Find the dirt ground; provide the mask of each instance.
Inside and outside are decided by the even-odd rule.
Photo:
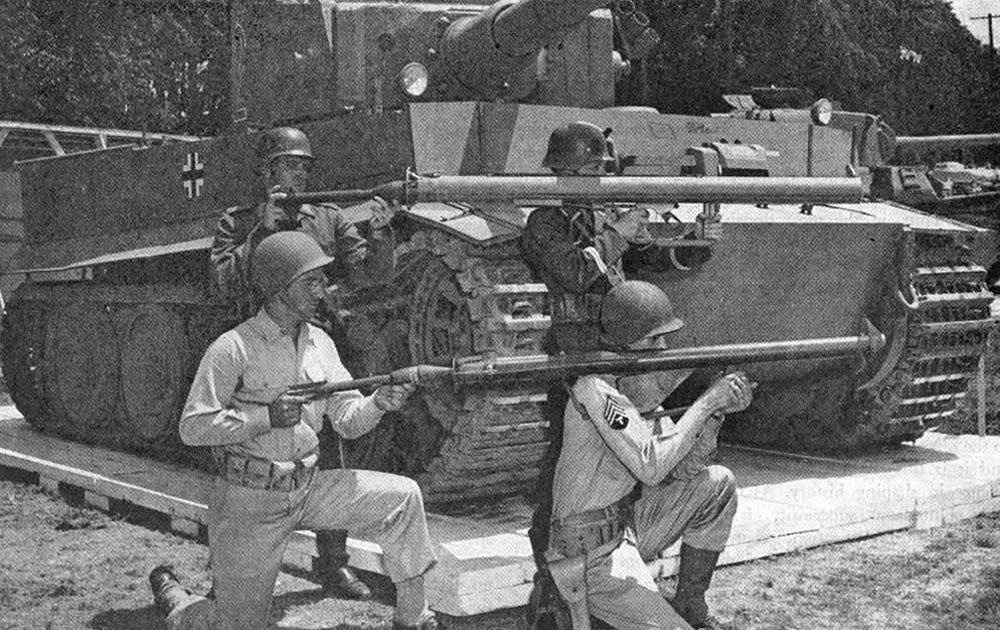
[[[719,617],[736,619],[744,630],[909,630],[913,629],[972,630],[1000,628],[1000,512],[941,528],[895,533],[719,569],[709,598]],[[145,575],[157,563],[173,561],[188,586],[201,593],[208,591],[207,548],[199,542],[166,532],[155,515],[126,508],[110,514],[84,507],[72,496],[53,497],[44,493],[29,474],[0,468],[0,630],[116,630],[157,629],[163,627],[152,606]],[[315,585],[298,575],[281,574],[274,609],[282,627],[315,630],[371,630],[390,627],[392,587],[379,576],[367,576],[381,598],[377,604],[322,600]],[[446,618],[447,629],[516,629],[518,612],[512,610],[465,618]]]

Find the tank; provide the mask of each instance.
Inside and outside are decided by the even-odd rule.
[[[577,189],[540,168],[549,132],[562,123],[582,119],[610,129],[627,168],[620,191],[650,177],[706,183],[693,194],[666,186],[640,198],[661,217],[650,224],[652,235],[678,245],[703,211],[720,210],[725,231],[707,262],[691,269],[658,272],[639,266],[628,272],[665,287],[686,322],[677,344],[689,347],[842,337],[858,333],[868,319],[888,337],[884,349],[863,363],[831,357],[751,364],[759,385],[753,407],[728,422],[731,439],[797,449],[858,449],[910,441],[958,410],[992,327],[984,265],[996,258],[996,233],[885,201],[853,199],[765,196],[747,182],[849,182],[860,166],[853,132],[809,119],[773,121],[660,113],[648,108],[615,106],[615,83],[635,68],[657,38],[633,3],[572,0],[504,0],[490,5],[394,2],[233,3],[231,77],[234,131],[191,142],[116,148],[20,163],[26,237],[17,272],[26,279],[9,297],[3,325],[3,369],[13,398],[27,420],[41,431],[175,459],[201,459],[178,443],[177,418],[198,359],[210,340],[239,320],[235,307],[212,298],[206,269],[213,228],[223,208],[257,202],[263,193],[255,176],[255,127],[292,122],[308,133],[317,157],[310,183],[312,191],[374,188],[397,180],[440,185],[441,195],[418,198],[396,218],[398,269],[389,282],[345,296],[346,326],[338,341],[353,350],[352,372],[361,377],[416,364],[443,365],[459,357],[537,357],[550,319],[549,295],[523,262],[520,239],[526,217],[539,202]],[[546,443],[544,382],[424,390],[368,436],[346,444],[349,464],[413,475],[434,504],[522,491],[533,484]],[[526,192],[476,198],[459,184],[472,178],[524,182]],[[344,215],[366,230],[368,205],[345,206]]]

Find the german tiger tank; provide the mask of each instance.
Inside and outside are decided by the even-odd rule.
[[[821,110],[814,119],[780,122],[668,114],[614,104],[615,85],[658,39],[631,1],[505,0],[490,5],[394,2],[325,2],[233,4],[231,75],[233,118],[270,124],[295,124],[307,133],[317,157],[311,176],[312,190],[370,189],[399,179],[438,189],[439,195],[414,199],[395,217],[398,269],[388,282],[343,296],[349,316],[343,342],[361,350],[354,371],[372,375],[410,364],[446,365],[457,357],[538,355],[550,319],[549,295],[523,262],[520,239],[526,216],[539,202],[576,188],[540,168],[550,131],[578,119],[609,128],[629,170],[615,179],[626,197],[644,177],[673,182],[639,195],[657,216],[648,226],[653,237],[676,244],[696,228],[699,213],[719,210],[725,230],[703,265],[660,272],[638,266],[628,272],[665,287],[687,323],[680,343],[690,347],[850,336],[868,319],[889,338],[884,350],[864,360],[816,359],[752,364],[759,387],[753,407],[729,422],[735,439],[792,448],[862,448],[911,440],[956,410],[978,365],[992,322],[983,262],[995,258],[997,236],[991,231],[915,211],[898,203],[862,201],[852,132],[830,126]],[[27,236],[19,267],[26,280],[9,299],[3,325],[3,370],[13,398],[27,420],[38,429],[77,439],[177,458],[186,456],[175,435],[178,416],[198,359],[209,342],[239,318],[235,308],[211,296],[207,267],[213,229],[222,209],[260,200],[254,151],[260,133],[245,130],[189,142],[116,148],[20,163]],[[351,463],[415,476],[433,503],[519,491],[531,485],[546,445],[545,382],[451,390],[423,390],[396,416],[348,448]],[[524,192],[492,198],[481,187],[498,180],[523,182]],[[343,208],[364,232],[368,205]],[[855,181],[858,193],[842,198],[835,193]],[[679,180],[709,184],[693,193]]]

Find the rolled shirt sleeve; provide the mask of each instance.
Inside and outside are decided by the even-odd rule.
[[[608,383],[595,375],[579,378],[572,388],[573,401],[594,425],[601,437],[618,458],[638,480],[647,485],[655,485],[664,480],[691,449],[701,427],[712,415],[711,410],[697,400],[675,425],[661,431],[654,431],[655,422],[644,419],[631,402]]]
[[[327,400],[325,414],[334,430],[347,439],[352,439],[362,436],[374,428],[385,413],[375,405],[373,396],[363,396],[357,389],[335,394]],[[352,376],[340,361],[339,354],[332,340],[324,334],[317,334],[312,338],[323,358],[327,380],[331,382],[340,382],[352,380]]]

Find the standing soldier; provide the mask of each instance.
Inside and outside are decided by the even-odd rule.
[[[641,414],[661,411],[660,403],[688,375],[688,371],[624,375],[590,375],[579,378],[572,386],[566,410],[561,454],[556,465],[553,489],[553,515],[548,557],[551,575],[570,608],[574,630],[589,628],[590,613],[618,630],[665,630],[726,627],[709,614],[705,598],[719,555],[726,545],[737,505],[734,475],[725,467],[707,464],[724,414],[744,410],[752,401],[752,387],[743,373],[730,373],[715,381],[675,423],[666,415],[649,421]],[[683,326],[663,291],[648,282],[632,280],[613,287],[607,296],[601,311],[602,335],[607,346],[620,351],[662,350],[669,347],[668,336]],[[660,594],[645,565],[680,538],[682,542],[676,594],[671,606]],[[641,498],[630,502],[637,481],[641,488]]]
[[[552,354],[601,350],[599,313],[605,294],[624,279],[624,261],[626,257],[638,264],[659,269],[686,268],[703,263],[711,254],[706,248],[685,248],[676,254],[674,248],[662,248],[654,246],[646,225],[648,216],[646,208],[632,207],[622,212],[608,212],[603,205],[596,208],[588,201],[567,200],[559,205],[538,207],[529,215],[523,238],[524,257],[534,273],[548,288],[551,307],[551,326],[545,341],[545,351]],[[550,169],[557,175],[596,176],[619,172],[618,159],[608,138],[609,132],[588,122],[574,122],[560,126],[551,133],[542,166]],[[544,553],[548,546],[553,471],[561,443],[563,413],[568,397],[565,385],[559,384],[549,389],[545,415],[548,419],[550,444],[535,493],[537,503],[529,533],[536,563],[539,568],[531,608],[546,607],[551,594],[545,571]],[[719,238],[722,227],[715,223],[713,233],[705,234],[708,238]]]
[[[331,338],[309,322],[322,298],[327,281],[321,268],[332,261],[310,237],[296,232],[283,232],[266,237],[254,251],[252,278],[265,303],[256,315],[220,336],[207,350],[195,375],[180,423],[181,438],[187,445],[210,446],[220,469],[209,498],[209,542],[215,600],[192,596],[182,588],[169,566],[156,567],[149,576],[157,608],[164,613],[170,630],[261,630],[267,626],[274,585],[289,538],[297,528],[353,528],[372,534],[383,550],[385,567],[397,590],[396,629],[433,630],[437,626],[425,600],[423,576],[436,562],[428,531],[421,492],[415,481],[405,477],[367,470],[317,470],[318,432],[324,423],[348,437],[357,437],[375,428],[385,412],[399,409],[415,388],[414,384],[382,386],[367,397],[354,390],[317,402],[295,392],[295,386],[306,382],[350,380]]]
[[[211,253],[214,286],[218,293],[239,306],[241,314],[248,315],[260,308],[261,300],[250,283],[250,258],[254,249],[266,236],[282,231],[294,230],[310,235],[335,262],[326,271],[329,280],[345,280],[356,286],[389,279],[394,267],[394,238],[389,223],[394,209],[380,199],[375,200],[368,241],[363,238],[355,225],[345,220],[336,205],[305,205],[290,207],[279,203],[289,193],[302,193],[306,189],[309,169],[315,159],[307,136],[300,129],[281,127],[264,132],[257,149],[263,182],[269,199],[254,206],[228,208],[218,222]],[[349,567],[345,531],[316,531],[318,557],[315,568],[326,593],[354,599],[371,599],[372,592]],[[331,430],[320,433],[324,444],[320,468],[343,467],[339,437]],[[334,305],[336,287],[331,287],[319,317],[328,324],[336,323],[339,311]],[[326,327],[330,333],[343,332]],[[337,333],[334,337],[343,341],[343,336]]]

